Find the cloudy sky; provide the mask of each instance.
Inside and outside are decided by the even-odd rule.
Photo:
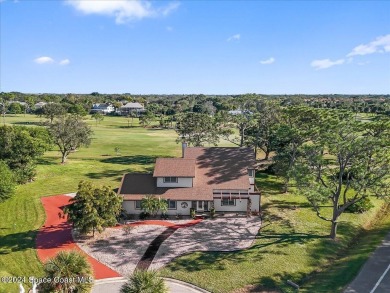
[[[1,17],[0,62],[0,91],[17,91],[31,93],[89,93],[97,91],[101,93],[166,94],[240,94],[247,93],[282,94],[390,94],[390,1],[170,1],[104,0],[64,1],[46,1],[0,0]]]

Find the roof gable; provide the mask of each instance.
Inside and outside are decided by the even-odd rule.
[[[175,177],[195,177],[195,159],[171,158],[158,158],[155,165],[153,177],[166,177],[170,176]]]

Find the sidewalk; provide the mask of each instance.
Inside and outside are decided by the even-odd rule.
[[[343,293],[381,293],[390,292],[390,232],[382,243],[375,251],[369,259],[364,265],[357,277],[353,281]]]
[[[92,289],[92,293],[104,293],[108,292],[113,293],[119,293],[121,287],[127,280],[123,278],[114,278],[110,279],[101,280],[97,281]],[[164,278],[165,282],[169,289],[169,293],[210,293],[210,292],[187,283],[177,280],[168,278]]]

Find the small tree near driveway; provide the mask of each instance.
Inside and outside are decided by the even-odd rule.
[[[93,186],[91,182],[81,181],[79,184],[78,191],[75,197],[70,200],[71,204],[65,208],[65,213],[68,214],[68,218],[75,228],[79,229],[80,233],[87,233],[91,231],[93,232],[93,237],[95,230],[102,232],[107,227],[115,225],[117,222],[117,217],[120,213],[122,206],[122,198],[120,197],[108,186],[98,187]]]

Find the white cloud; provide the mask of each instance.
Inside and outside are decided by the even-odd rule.
[[[63,59],[65,60],[61,60],[59,63],[59,65],[67,65],[71,62],[70,61],[69,59]]]
[[[149,1],[139,0],[102,0],[98,1],[72,0],[67,0],[66,3],[72,6],[77,10],[85,14],[92,14],[105,15],[115,17],[116,24],[122,24],[129,21],[138,20],[149,17],[155,17],[161,15],[166,16],[179,7],[179,2],[170,2],[167,6],[157,9],[152,7],[152,5]]]
[[[260,63],[265,65],[266,64],[271,64],[275,62],[275,59],[273,57],[269,57],[271,58],[265,60],[261,60]]]
[[[43,56],[41,57],[37,57],[39,58],[34,59],[34,62],[38,64],[53,63],[54,61],[51,57]]]
[[[231,36],[226,40],[229,41],[236,40],[240,40],[240,34],[236,34]]]
[[[336,65],[340,65],[344,63],[345,61],[344,59],[340,59],[335,61],[331,61],[330,59],[324,59],[320,60],[316,60],[312,61],[310,65],[316,69],[318,70],[320,69],[324,69],[329,68]]]
[[[348,57],[349,57],[357,55],[364,55],[376,53],[381,52],[381,53],[386,52],[390,52],[390,34],[386,35],[377,37],[375,40],[367,44],[362,44],[354,48],[347,56]]]

